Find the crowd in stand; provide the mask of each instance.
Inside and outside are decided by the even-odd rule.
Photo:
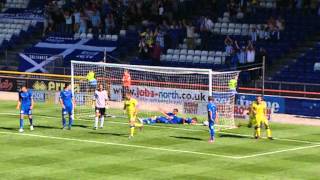
[[[74,0],[56,1],[48,0],[48,1],[45,7],[45,28],[44,32],[46,33],[54,31],[69,34],[80,33],[86,33],[91,32],[96,36],[100,33],[111,34],[119,30],[123,24],[124,16],[122,15],[126,9],[125,5],[121,1],[97,0],[92,1],[78,0]]]
[[[5,5],[6,1],[7,0],[0,0],[0,12],[1,12]]]
[[[242,18],[248,14],[255,14],[260,0],[229,0],[228,3],[216,0],[210,1],[200,0],[195,3],[192,1],[184,0],[63,0],[57,1],[47,0],[47,4],[45,8],[45,34],[52,31],[70,34],[79,33],[88,33],[94,37],[98,37],[101,34],[112,34],[117,33],[122,29],[127,29],[133,27],[139,32],[140,36],[138,47],[139,56],[143,59],[153,59],[155,63],[159,63],[161,54],[168,48],[176,48],[186,39],[186,45],[188,49],[193,49],[197,48],[207,50],[210,42],[209,40],[212,35],[212,30],[214,27],[214,22],[219,17],[218,8],[224,8],[229,12],[231,22],[236,21]],[[243,42],[238,42],[227,37],[225,43],[227,53],[236,61],[240,64],[255,61],[255,53],[254,46],[257,41],[277,41],[281,38],[280,36],[285,27],[284,19],[271,17],[264,25],[258,25],[250,29],[249,35],[250,42],[243,46]],[[293,8],[308,7],[310,2],[305,1],[301,4],[300,0],[281,0],[277,2],[277,7],[280,8],[286,5]],[[201,39],[201,43],[196,43],[199,34]]]

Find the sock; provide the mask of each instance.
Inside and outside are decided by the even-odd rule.
[[[267,137],[272,137],[271,129],[268,128],[267,131]]]
[[[20,119],[20,129],[23,129],[24,125],[24,120],[22,119]]]
[[[30,126],[33,126],[33,119],[31,118],[29,118]]]
[[[209,125],[210,136],[210,140],[213,140],[215,135],[215,133],[213,125]]]
[[[98,126],[98,117],[95,117],[94,128],[97,128]]]
[[[133,136],[134,135],[135,127],[134,126],[130,126],[130,136]]]
[[[64,128],[66,125],[66,120],[64,116],[62,119],[62,124]]]
[[[256,135],[259,137],[261,137],[261,128],[259,126],[256,130]]]
[[[68,125],[70,129],[73,123],[73,119],[71,114],[69,117],[69,124]]]
[[[102,128],[104,125],[104,117],[103,115],[100,119],[100,127]]]

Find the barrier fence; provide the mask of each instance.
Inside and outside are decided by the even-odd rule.
[[[285,90],[265,89],[266,94],[277,94],[275,95],[268,95],[264,96],[269,108],[275,113],[281,113],[301,115],[312,116],[320,116],[320,99],[317,97],[320,97],[320,92],[313,92],[299,91]],[[24,85],[36,91],[45,91],[49,92],[54,93],[61,91],[66,83],[70,83],[70,76],[64,75],[49,74],[37,73],[30,73],[7,71],[0,71],[0,91],[15,92],[19,91],[20,87]],[[255,95],[250,94],[246,93],[239,93],[236,97],[235,115],[240,117],[244,117],[246,112],[247,108],[254,99]],[[239,87],[240,92],[260,93],[262,88],[248,87]],[[287,94],[296,95],[295,97],[283,96]],[[311,96],[313,98],[303,98]],[[83,77],[76,77],[79,78],[85,78]],[[281,96],[276,96],[280,94]]]

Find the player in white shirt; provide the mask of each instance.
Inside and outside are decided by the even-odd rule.
[[[99,83],[98,88],[95,92],[93,99],[93,106],[95,109],[95,117],[94,128],[95,130],[98,128],[99,120],[100,117],[100,128],[103,128],[104,123],[104,119],[106,115],[106,107],[108,103],[107,104],[108,98],[108,94],[106,90],[104,90],[104,88],[102,84],[100,84]]]

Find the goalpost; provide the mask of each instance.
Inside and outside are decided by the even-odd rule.
[[[199,122],[207,120],[207,99],[210,94],[214,96],[215,102],[218,107],[219,122],[219,126],[227,128],[231,128],[235,127],[234,114],[234,108],[235,94],[234,89],[229,89],[229,83],[233,80],[237,81],[239,73],[238,71],[226,72],[214,72],[210,69],[182,68],[165,67],[116,64],[97,62],[91,62],[71,61],[71,80],[72,88],[77,104],[75,111],[75,118],[88,119],[92,119],[94,115],[94,110],[92,107],[92,101],[95,89],[95,86],[91,86],[86,77],[89,72],[94,72],[97,80],[98,84],[103,84],[110,97],[108,114],[117,117],[124,117],[123,106],[123,97],[124,91],[129,92],[138,100],[139,106],[139,112],[138,117],[145,118],[160,115],[159,110],[170,111],[174,108],[179,109],[179,116],[186,118],[196,117]],[[131,83],[130,87],[124,87],[123,80],[124,71],[128,71],[131,77]]]

